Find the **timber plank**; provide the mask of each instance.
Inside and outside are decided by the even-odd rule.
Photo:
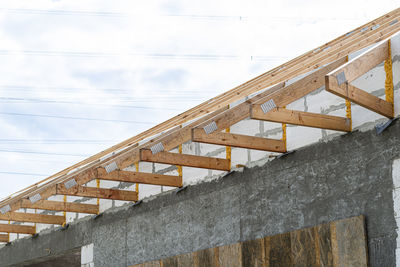
[[[210,249],[199,250],[201,251],[194,252],[195,260],[195,266],[198,267],[206,267],[217,266],[218,252],[218,248],[208,248]]]
[[[4,214],[0,214],[0,220],[10,221],[25,222],[30,222],[48,224],[57,224],[62,225],[65,221],[65,220],[64,216],[42,214],[22,213],[16,212],[8,212]]]
[[[117,170],[109,173],[108,174],[104,168],[98,168],[97,178],[104,180],[108,180],[125,182],[147,184],[166,186],[178,187],[182,187],[182,177],[178,176],[157,174],[155,173],[151,173],[137,172]]]
[[[0,234],[0,242],[6,243],[9,242],[8,234]]]
[[[241,267],[243,266],[242,255],[242,243],[235,243],[237,244],[233,244],[219,247],[219,267]]]
[[[197,142],[213,144],[251,149],[267,151],[278,152],[282,153],[286,152],[285,145],[284,141],[280,140],[264,138],[260,137],[248,136],[239,134],[235,134],[222,132],[217,132],[209,134],[205,133],[204,129],[199,128],[195,128],[192,132],[192,141]]]
[[[290,233],[284,233],[286,234],[281,234],[273,236],[266,238],[265,242],[269,242],[269,267],[290,267],[294,266],[291,247],[291,242]]]
[[[331,238],[330,225],[328,224],[323,224],[318,226],[314,227],[316,234],[316,239],[317,243],[316,247],[317,259],[319,259],[320,265],[320,266],[329,267],[334,267],[333,262],[332,245]]]
[[[248,266],[265,267],[265,246],[264,239],[255,239],[257,240],[253,240],[242,242],[242,252],[241,250],[242,258],[242,262],[243,266]]]
[[[386,40],[369,49],[360,55],[346,63],[342,66],[328,74],[328,75],[336,77],[340,72],[344,72],[346,80],[350,83],[362,75],[366,73],[388,58],[389,53],[388,50],[388,40]]]
[[[177,267],[179,266],[178,261],[178,260],[177,256],[173,256],[175,257],[166,258],[161,260],[161,266],[164,267]]]
[[[138,196],[137,192],[133,191],[121,190],[111,189],[97,188],[93,187],[77,186],[73,187],[67,190],[62,184],[57,184],[57,194],[62,195],[77,196],[93,198],[110,199],[114,200],[133,201],[138,201]]]
[[[36,227],[30,226],[21,225],[9,224],[0,224],[0,232],[13,233],[28,234],[32,234],[32,235],[36,233],[35,228]]]
[[[259,105],[253,105],[251,117],[253,119],[275,122],[304,126],[316,128],[327,129],[339,131],[343,131],[347,132],[351,131],[351,123],[350,119],[342,117],[314,113],[298,111],[290,110],[283,108],[276,108],[264,114],[264,113]]]
[[[230,170],[229,164],[229,160],[225,159],[208,157],[191,155],[174,153],[168,152],[161,152],[154,154],[149,150],[143,149],[141,152],[141,161],[177,165],[200,168],[219,170],[228,171]]]
[[[363,215],[359,216],[348,219],[336,221],[331,223],[335,225],[336,231],[336,239],[337,243],[338,251],[339,266],[359,266],[368,267],[368,259],[366,234],[365,225],[364,223],[365,219]]]
[[[92,214],[98,214],[99,207],[96,205],[92,204],[88,204],[76,203],[56,201],[44,200],[32,204],[28,199],[23,199],[21,205],[22,208],[37,209],[56,211],[61,211],[72,212]]]
[[[320,266],[320,262],[317,263],[315,240],[315,233],[314,228],[307,228],[300,230],[290,232],[291,244],[291,252],[293,261],[296,267],[315,267]]]

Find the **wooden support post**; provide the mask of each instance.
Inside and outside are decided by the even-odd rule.
[[[64,221],[64,217],[62,216],[51,215],[41,214],[25,213],[9,212],[4,214],[0,214],[0,220],[8,221],[29,222],[35,223],[52,224],[57,224],[62,225]]]
[[[35,228],[32,226],[19,225],[9,224],[0,224],[0,232],[12,233],[25,234],[29,234],[33,235],[37,232],[35,232]]]
[[[254,119],[269,121],[273,122],[284,123],[302,126],[334,130],[339,131],[351,131],[349,119],[340,117],[321,114],[305,112],[289,110],[280,108],[277,108],[268,112],[264,114],[264,113],[259,105],[253,105],[252,111],[251,118]]]
[[[183,177],[183,169],[181,165],[177,165],[178,176]],[[178,147],[178,153],[181,154],[182,154],[182,145],[181,143]]]
[[[99,188],[80,186],[76,186],[71,188],[67,190],[63,184],[57,184],[57,194],[62,195],[78,196],[92,198],[110,199],[114,200],[133,201],[137,201],[137,193],[133,191],[122,190],[110,189]]]
[[[55,201],[43,200],[33,204],[27,199],[24,199],[21,204],[21,208],[38,209],[44,210],[74,212],[78,213],[97,214],[98,212],[98,206],[93,204],[74,203],[66,202]]]
[[[139,184],[137,181],[135,184],[135,191],[137,192],[138,198],[139,200]],[[135,166],[136,172],[139,172],[139,162],[135,162]]]
[[[99,189],[100,187],[100,179],[96,179],[96,188]],[[97,204],[99,212],[100,212],[100,198],[97,198]]]
[[[386,76],[385,83],[385,95],[386,101],[393,104],[394,102],[394,95],[393,76],[392,65],[391,46],[391,42],[392,41],[388,40],[388,56],[386,60],[385,59],[385,64],[384,64]]]
[[[282,140],[284,143],[284,148],[287,152],[287,125],[286,123],[282,123]],[[286,106],[283,106],[284,109],[286,109]]]
[[[0,242],[6,243],[9,242],[9,234],[0,234]]]
[[[145,149],[140,150],[141,161],[160,163],[175,165],[180,165],[190,167],[210,169],[217,170],[230,171],[229,165],[229,161],[226,159],[208,157],[191,155],[166,152],[165,151],[154,154],[149,150]]]
[[[65,211],[63,211],[64,218],[64,222],[62,226],[65,227],[67,222],[66,223],[66,218],[67,212]],[[68,196],[64,195],[63,200],[64,203],[68,202],[67,201],[67,197]]]
[[[97,177],[100,179],[105,180],[125,182],[146,184],[166,186],[178,187],[182,186],[182,177],[180,176],[165,175],[153,173],[136,172],[128,171],[117,170],[109,173],[107,173],[105,169],[100,169],[99,167]]]
[[[203,129],[199,128],[195,128],[192,132],[193,137],[192,138],[193,141],[197,142],[213,144],[222,145],[228,145],[234,147],[244,148],[251,149],[284,153],[286,151],[284,147],[284,142],[281,140],[270,139],[259,137],[250,136],[220,132],[216,132],[211,134],[206,134]]]

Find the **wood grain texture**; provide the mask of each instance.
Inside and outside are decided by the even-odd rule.
[[[291,240],[290,233],[286,233],[284,234],[277,235],[269,237],[270,246],[269,257],[268,255],[269,261],[269,266],[272,267],[289,267],[293,266],[293,260],[291,244]]]
[[[0,234],[0,242],[7,243],[9,241],[8,238],[8,234]]]
[[[316,231],[316,240],[318,244],[316,251],[318,254],[317,258],[319,258],[319,266],[324,267],[333,267],[333,258],[332,245],[331,238],[330,225],[328,224],[323,224],[315,227],[314,228]]]
[[[284,109],[286,108],[276,108],[264,114],[264,113],[259,105],[252,105],[251,118],[254,119],[282,123],[303,126],[340,131],[344,131],[347,132],[351,131],[351,120],[347,118],[336,116],[306,112]]]
[[[21,204],[21,208],[38,209],[56,211],[76,212],[83,213],[94,214],[98,214],[99,207],[97,205],[91,204],[74,203],[70,202],[51,201],[47,200],[43,200],[33,204],[27,199],[24,199]]]
[[[154,154],[149,150],[141,150],[141,161],[167,164],[185,166],[190,167],[210,169],[228,171],[230,170],[230,161],[226,159],[216,158],[201,156],[182,154],[167,152],[159,152]]]
[[[302,230],[294,231],[290,233],[291,243],[291,249],[292,259],[296,267],[314,267],[318,266],[317,263],[317,257],[315,252],[316,250],[315,235],[314,228],[308,228]]]
[[[8,221],[25,222],[41,223],[46,224],[55,224],[62,225],[65,221],[65,220],[64,216],[53,215],[41,214],[27,213],[13,212],[9,212],[4,214],[0,214],[0,220]]]
[[[86,197],[93,198],[110,199],[114,200],[133,201],[138,201],[138,196],[137,192],[124,190],[108,189],[91,187],[81,186],[76,186],[71,188],[67,190],[63,184],[57,184],[57,194],[63,195],[76,196]]]
[[[336,228],[336,237],[337,241],[338,251],[339,266],[368,267],[368,261],[366,243],[366,235],[364,223],[364,216],[359,216],[348,219],[337,221],[332,223]]]
[[[264,239],[255,239],[257,240],[252,240],[243,242],[242,245],[242,266],[250,266],[261,267],[265,267],[265,248]]]
[[[123,182],[136,183],[156,185],[178,187],[182,187],[182,177],[170,175],[166,175],[151,173],[137,172],[118,170],[108,173],[102,168],[98,170],[97,178],[104,180],[118,181]]]
[[[206,134],[203,129],[197,128],[193,130],[192,141],[196,142],[212,144],[244,148],[266,151],[279,152],[283,153],[286,152],[284,141],[280,140],[258,137],[236,134],[222,132],[218,132],[210,134]]]
[[[29,234],[35,234],[35,227],[31,226],[20,225],[8,224],[0,224],[0,232],[12,233]]]
[[[243,262],[242,261],[242,243],[237,243],[235,244],[228,245],[220,247],[219,248],[219,267],[242,267]]]

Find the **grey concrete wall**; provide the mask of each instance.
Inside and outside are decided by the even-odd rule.
[[[136,207],[126,206],[110,210],[97,219],[84,219],[71,225],[67,230],[41,233],[39,237],[20,240],[0,250],[0,265],[4,266],[59,253],[94,242],[94,256],[95,266],[126,266],[142,262],[211,247],[272,235],[361,214],[366,216],[370,262],[370,266],[395,266],[396,228],[393,206],[393,197],[392,164],[393,160],[400,157],[400,122],[397,121],[381,135],[376,135],[375,131],[355,132],[337,137],[331,141],[318,143],[301,149],[292,154],[272,161],[260,167],[247,168],[240,172],[233,172],[220,179],[191,186],[176,194],[172,191],[148,200]]]

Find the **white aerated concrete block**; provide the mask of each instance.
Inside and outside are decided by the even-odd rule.
[[[92,244],[88,244],[90,245],[83,246],[81,249],[81,261],[82,267],[85,264],[89,264],[94,262],[94,255],[93,251],[94,245]]]

